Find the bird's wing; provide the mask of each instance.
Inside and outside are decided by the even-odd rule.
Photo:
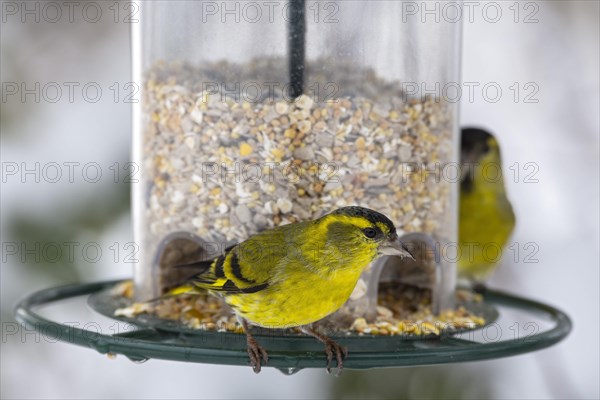
[[[270,285],[274,270],[282,256],[281,249],[285,234],[285,229],[276,228],[271,230],[260,233],[233,247],[225,250],[224,254],[209,262],[208,268],[200,263],[191,264],[186,267],[205,267],[204,272],[194,275],[182,286],[170,292],[175,294],[188,291],[185,287],[194,289],[199,288],[226,294],[255,293],[265,289]]]
[[[261,291],[272,285],[285,274],[284,270],[291,259],[302,259],[302,249],[297,245],[299,240],[298,233],[303,231],[309,221],[277,227],[257,234],[227,250],[220,256],[210,262],[210,266],[202,273],[195,275],[188,280],[185,285],[170,292],[175,294],[187,292],[186,286],[192,290],[199,288],[225,294],[254,293]]]

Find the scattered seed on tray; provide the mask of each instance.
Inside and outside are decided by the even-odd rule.
[[[377,309],[377,317],[371,322],[362,317],[346,319],[337,319],[335,324],[328,321],[322,325],[325,329],[349,334],[391,336],[398,335],[439,335],[445,332],[457,329],[472,329],[485,325],[485,319],[460,306],[454,310],[446,310],[437,315],[432,315],[428,300],[430,296],[427,290],[400,284],[385,284],[379,292],[380,305]],[[232,310],[218,298],[207,293],[201,293],[197,295],[183,295],[164,299],[152,304],[144,303],[133,303],[129,306],[115,311],[115,316],[123,316],[133,318],[140,314],[149,314],[165,319],[180,321],[184,326],[194,329],[224,332],[243,332]],[[112,294],[127,297],[131,292],[132,281],[116,289]],[[468,295],[472,301],[481,301],[480,297]],[[462,292],[456,298],[464,298],[467,292]]]

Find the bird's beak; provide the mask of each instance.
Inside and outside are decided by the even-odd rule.
[[[380,246],[379,250],[381,254],[385,255],[396,256],[400,256],[401,258],[408,257],[414,261],[416,260],[408,249],[400,240],[397,236],[394,238],[387,238]]]

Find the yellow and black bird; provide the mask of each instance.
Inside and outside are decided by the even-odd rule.
[[[483,280],[492,272],[498,263],[515,225],[515,217],[512,206],[507,197],[502,173],[500,147],[494,136],[484,130],[472,128],[462,129],[461,146],[461,165],[463,174],[460,188],[459,233],[459,242],[461,250],[461,256],[458,262],[458,277],[463,278],[476,285],[482,285]]]
[[[334,356],[340,373],[347,350],[328,337],[316,331],[311,324],[331,314],[340,308],[350,296],[363,270],[380,255],[412,256],[399,239],[393,222],[382,214],[363,207],[352,206],[342,208],[315,220],[295,223],[264,231],[231,248],[211,262],[205,263],[205,271],[192,277],[185,284],[170,291],[169,296],[206,290],[223,298],[226,303],[232,307],[246,334],[248,352],[254,371],[260,372],[261,362],[268,363],[267,352],[257,342],[249,331],[250,324],[266,328],[284,328],[299,327],[303,333],[313,336],[325,345],[328,373]],[[203,267],[202,263],[195,263],[191,267]]]

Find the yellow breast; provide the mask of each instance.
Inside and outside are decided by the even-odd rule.
[[[459,238],[461,250],[461,256],[458,263],[459,275],[466,278],[483,279],[491,272],[499,261],[515,225],[515,218],[511,206],[504,193],[498,193],[490,190],[488,191],[479,191],[472,193],[462,193],[460,202]]]
[[[275,283],[265,290],[256,293],[227,296],[226,300],[237,312],[240,316],[257,325],[269,328],[286,328],[309,324],[317,321],[334,312],[342,306],[349,297],[363,269],[337,269],[326,274],[315,273],[308,270],[301,274],[294,274],[283,281]]]

